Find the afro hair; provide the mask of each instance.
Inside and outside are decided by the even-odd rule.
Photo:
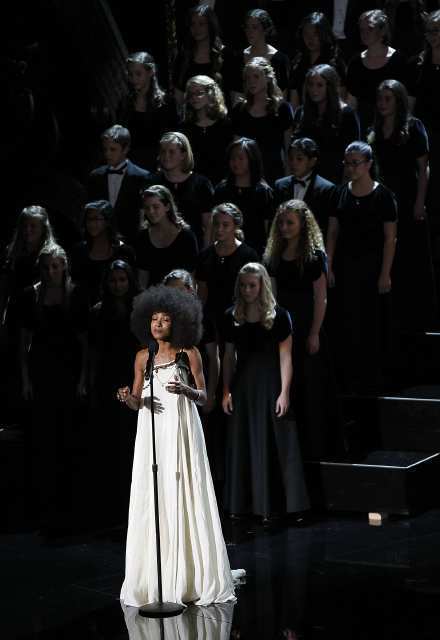
[[[202,336],[202,308],[201,303],[196,296],[189,292],[161,285],[151,287],[135,298],[131,320],[131,329],[142,345],[146,345],[151,338],[150,327],[153,314],[159,312],[164,312],[170,315],[172,321],[171,332],[169,340],[171,345],[176,349],[185,348],[190,348],[197,345],[200,341]]]

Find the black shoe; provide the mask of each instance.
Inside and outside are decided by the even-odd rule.
[[[293,513],[289,515],[289,525],[299,528],[309,526],[311,522],[310,515],[308,512],[296,512],[298,513]]]

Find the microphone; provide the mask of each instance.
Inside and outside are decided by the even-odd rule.
[[[154,357],[158,351],[159,346],[157,340],[151,337],[150,337],[147,344],[149,355]]]
[[[155,357],[158,351],[159,347],[158,342],[154,338],[150,337],[147,343],[148,353],[148,367],[147,365],[148,372],[148,376],[150,376],[153,370]]]

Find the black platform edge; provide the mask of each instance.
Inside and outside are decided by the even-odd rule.
[[[313,507],[330,511],[375,512],[409,516],[440,505],[440,498],[437,489],[440,478],[440,452],[372,451],[363,460],[334,462],[318,461],[305,463],[305,470]]]

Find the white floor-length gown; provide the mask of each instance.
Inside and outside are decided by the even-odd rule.
[[[158,466],[158,494],[160,521],[163,601],[207,605],[235,600],[233,580],[222,531],[206,450],[202,427],[196,405],[186,397],[168,392],[166,386],[177,374],[185,382],[185,371],[174,362],[155,367],[153,388],[155,400],[156,453]],[[121,591],[121,600],[126,605],[138,607],[158,600],[151,432],[151,423],[149,403],[150,386],[147,380],[141,393],[144,401],[139,413],[133,466],[127,538],[125,579]]]

